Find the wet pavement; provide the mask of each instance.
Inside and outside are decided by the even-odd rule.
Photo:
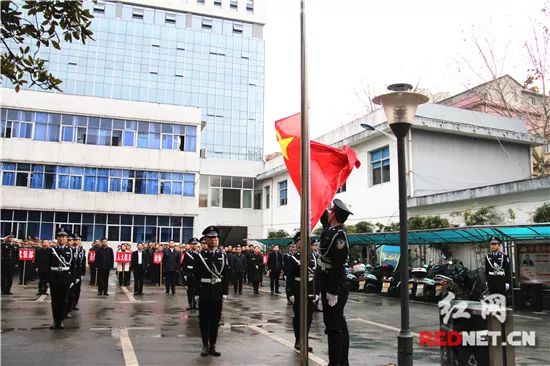
[[[252,295],[252,288],[246,287],[241,296],[230,295],[224,306],[218,344],[222,357],[199,357],[201,345],[197,311],[187,311],[186,289],[179,287],[176,295],[165,296],[163,287],[145,286],[145,296],[133,296],[133,287],[123,288],[114,285],[114,275],[111,276],[110,296],[97,296],[97,288],[83,284],[79,310],[73,313],[73,318],[65,320],[65,330],[50,330],[51,310],[48,296],[37,297],[35,285],[22,286],[14,285],[11,296],[1,296],[1,365],[160,365],[164,366],[181,365],[275,365],[299,365],[299,354],[293,350],[294,338],[292,331],[292,308],[286,305],[285,295],[270,294],[264,284],[259,295]],[[400,323],[400,300],[377,295],[352,293],[345,310],[350,332],[350,365],[389,365],[396,362],[397,335]],[[537,331],[537,347],[516,347],[516,365],[550,365],[550,313],[514,312],[515,330]],[[411,331],[416,332],[423,330],[435,331],[440,328],[437,305],[411,302]],[[326,338],[321,313],[315,312],[309,343],[314,348],[309,359],[311,365],[326,365],[328,361]],[[427,366],[440,364],[439,348],[419,346],[415,335],[414,364]]]

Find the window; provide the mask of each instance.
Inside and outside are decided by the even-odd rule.
[[[175,13],[171,13],[167,12],[165,15],[165,23],[168,24],[176,24],[176,15]]]
[[[56,170],[57,176],[57,188],[62,189],[81,190],[83,180],[84,168],[76,167],[58,166]]]
[[[142,8],[133,8],[132,17],[134,19],[143,19],[144,11]]]
[[[287,205],[287,180],[283,180],[285,181],[278,182],[279,194],[279,204],[280,206]]]
[[[242,23],[234,23],[233,26],[233,33],[243,34],[243,27]]]
[[[236,0],[230,0],[230,9],[235,10],[239,9],[238,8],[238,1]]]
[[[205,4],[205,0],[197,0],[197,4],[205,5],[203,4]]]
[[[258,188],[254,190],[254,209],[261,209],[262,207],[262,192],[261,188]]]
[[[247,12],[253,12],[254,10],[254,1],[252,0],[246,0],[246,8]]]
[[[223,189],[222,198],[222,207],[225,208],[240,208],[241,206],[241,190],[239,189]]]
[[[105,12],[105,5],[104,3],[96,2],[93,7],[93,12],[97,14],[104,14]]]
[[[347,189],[346,184],[345,182],[337,191],[336,193],[339,193],[346,192]]]
[[[208,205],[208,200],[209,180],[209,176],[201,176],[199,179],[199,207],[207,207]]]
[[[214,0],[214,6],[219,7],[223,6],[222,5],[222,1],[220,0]]]
[[[62,126],[61,140],[64,142],[72,142],[73,140],[74,127],[70,126]]]
[[[202,18],[202,28],[205,29],[212,29],[212,26],[213,22],[212,18]]]
[[[268,209],[270,208],[270,199],[271,201],[270,192],[270,186],[266,186],[265,188],[264,186],[265,196],[265,208]]]
[[[390,181],[390,167],[389,148],[387,145],[386,147],[369,152],[371,167],[371,186],[383,183]]]

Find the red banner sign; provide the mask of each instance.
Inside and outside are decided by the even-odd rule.
[[[163,254],[162,252],[155,252],[153,255],[153,263],[156,264],[160,264],[162,262]]]
[[[131,252],[116,252],[116,260],[114,260],[118,263],[127,263],[131,262]]]
[[[35,259],[35,249],[27,248],[23,248],[19,249],[19,260],[26,261],[34,261]]]
[[[88,263],[90,264],[95,262],[95,250],[92,250],[88,252]]]

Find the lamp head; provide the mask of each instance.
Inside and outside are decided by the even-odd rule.
[[[401,84],[392,84],[387,88],[392,92],[372,98],[374,103],[382,106],[387,119],[387,121],[390,126],[395,123],[404,123],[411,124],[414,119],[416,111],[418,105],[426,103],[430,98],[418,93],[410,92],[413,87],[409,84],[399,83]]]

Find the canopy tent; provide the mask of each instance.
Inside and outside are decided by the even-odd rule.
[[[518,225],[478,226],[424,230],[413,230],[409,231],[408,241],[410,245],[441,244],[487,243],[492,236],[497,237],[503,241],[528,241],[541,240],[550,242],[550,223],[542,224]],[[399,232],[380,232],[376,233],[347,234],[350,245],[399,245]],[[255,239],[269,247],[276,245],[285,246],[291,242],[293,238],[280,238],[276,239]]]

